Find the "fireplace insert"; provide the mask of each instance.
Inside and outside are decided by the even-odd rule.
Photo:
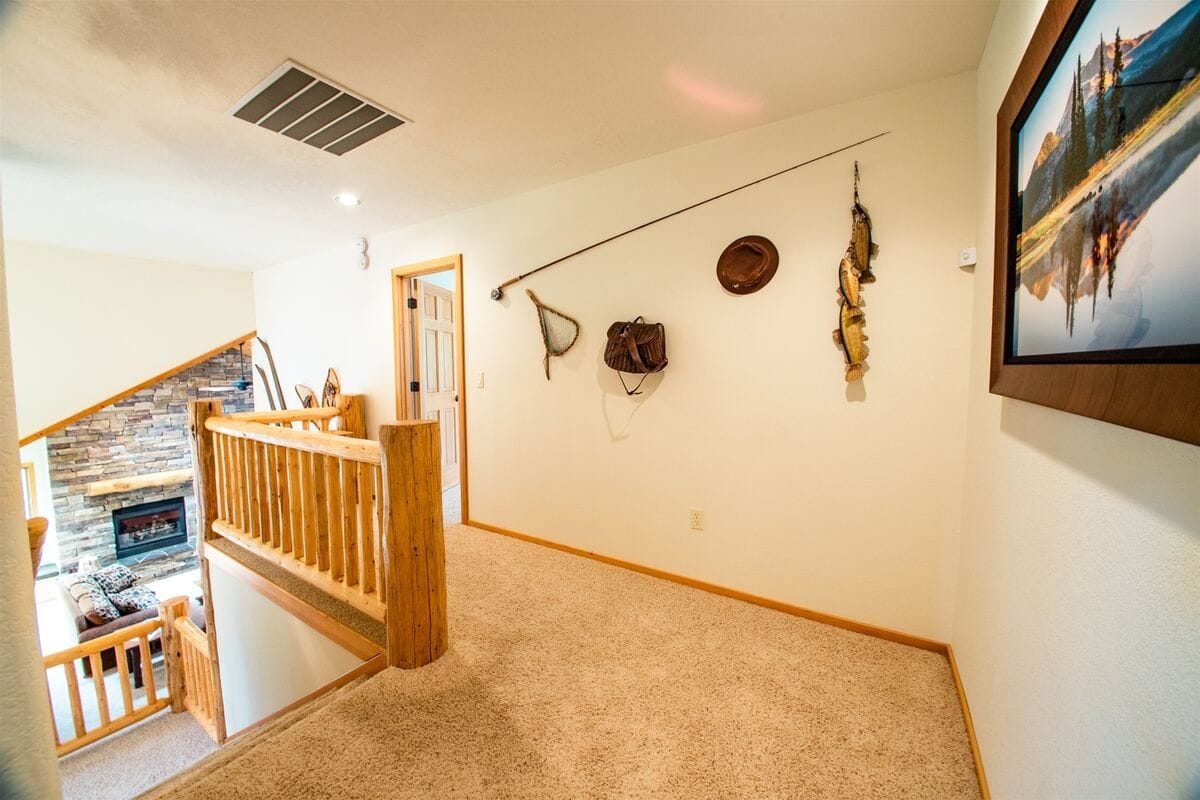
[[[187,517],[184,497],[179,497],[167,500],[144,503],[112,511],[116,556],[120,558],[175,544],[187,543]]]

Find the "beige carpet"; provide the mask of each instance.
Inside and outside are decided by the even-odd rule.
[[[451,648],[437,663],[416,671],[388,670],[235,759],[188,777],[165,796],[178,799],[335,798],[370,800],[441,797],[884,798],[975,798],[979,796],[963,722],[947,662],[942,656],[845,631],[463,526],[446,531]]]
[[[128,800],[217,750],[217,746],[188,712],[174,714],[167,710],[59,760],[64,800]]]

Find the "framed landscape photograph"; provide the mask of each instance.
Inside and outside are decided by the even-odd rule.
[[[1050,0],[998,114],[996,255],[991,386],[993,392],[1200,444],[1200,0]]]

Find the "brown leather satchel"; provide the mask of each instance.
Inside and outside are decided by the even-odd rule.
[[[665,340],[665,326],[661,323],[645,323],[641,315],[631,322],[617,321],[608,328],[604,360],[606,365],[617,371],[628,396],[639,394],[646,375],[662,371],[668,364]],[[627,386],[621,373],[643,374],[643,377],[632,390]]]

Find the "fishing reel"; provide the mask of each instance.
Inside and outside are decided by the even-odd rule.
[[[491,299],[495,301],[500,301],[504,297],[504,293],[502,288],[498,287],[491,290],[490,295]]]

